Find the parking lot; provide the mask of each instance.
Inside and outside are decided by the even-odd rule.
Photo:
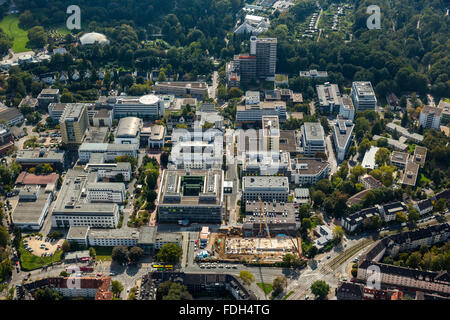
[[[62,246],[63,239],[52,241],[50,239],[46,239],[39,236],[29,236],[24,239],[24,246],[26,250],[37,256],[51,256],[58,249]]]

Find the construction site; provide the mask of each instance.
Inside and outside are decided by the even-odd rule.
[[[301,239],[295,236],[291,233],[287,234],[279,234],[272,238],[271,231],[267,219],[268,212],[265,211],[261,200],[259,198],[260,210],[260,214],[255,224],[255,230],[258,236],[246,236],[245,232],[240,228],[235,227],[218,233],[210,233],[206,248],[213,260],[232,262],[252,262],[272,264],[271,263],[281,262],[284,256],[289,253],[302,258],[301,245]]]
[[[231,262],[248,262],[273,263],[282,261],[285,254],[289,253],[294,255],[301,256],[301,239],[296,237],[284,236],[278,236],[274,238],[256,237],[243,237],[239,235],[234,235],[219,233],[212,233],[208,242],[207,250],[211,253],[211,257],[216,260]]]

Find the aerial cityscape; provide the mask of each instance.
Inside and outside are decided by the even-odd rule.
[[[252,313],[268,316],[270,304],[276,300],[450,300],[450,26],[448,1],[385,0],[95,0],[0,0],[0,301],[134,300],[141,304],[164,300],[228,301],[224,314],[234,314],[228,302],[263,300]],[[175,312],[213,317],[213,309],[192,309],[186,305]]]

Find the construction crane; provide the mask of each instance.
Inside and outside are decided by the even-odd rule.
[[[261,216],[259,222],[260,222],[259,229],[259,235],[262,236],[262,223],[263,219],[266,227],[267,235],[267,236],[270,240],[271,238],[268,225],[266,219],[265,220],[265,215],[263,205],[261,198],[262,197],[258,197],[259,202],[260,206],[260,214]]]

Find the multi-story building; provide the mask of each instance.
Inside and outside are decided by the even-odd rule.
[[[307,71],[300,71],[299,74],[300,77],[304,77],[314,79],[327,78],[328,76],[328,75],[327,71],[319,71],[315,69]]]
[[[51,165],[53,169],[60,170],[65,168],[66,164],[66,155],[65,151],[60,151],[48,150],[41,148],[43,149],[29,150],[21,150],[17,152],[16,162],[22,165],[22,168],[31,168],[43,164],[47,164]]]
[[[37,98],[39,105],[41,108],[45,108],[51,103],[58,103],[60,98],[59,89],[43,89],[40,93]]]
[[[173,147],[168,161],[178,169],[201,169],[220,168],[223,161],[223,132],[216,129],[211,129],[204,132],[202,131],[188,131],[184,129],[179,130],[175,129],[172,136]]]
[[[389,204],[378,205],[379,211],[384,222],[388,222],[396,220],[396,217],[397,213],[401,213],[402,212],[406,213],[407,209],[404,203],[399,201],[394,201],[396,202],[387,203]]]
[[[287,202],[289,195],[289,182],[288,177],[266,176],[246,176],[242,178],[242,201],[257,201],[260,196],[262,201],[266,201],[270,202],[274,201],[279,202]]]
[[[126,117],[136,117],[144,119],[157,119],[164,116],[164,102],[160,98],[155,95],[150,94],[139,97],[125,96],[120,96],[110,97],[106,100],[108,105],[113,108],[114,114],[114,118],[118,119]]]
[[[380,188],[384,185],[381,182],[370,175],[369,174],[365,174],[358,177],[358,182],[362,184],[366,190],[371,190]]]
[[[262,116],[262,146],[264,151],[271,152],[279,153],[280,149],[279,143],[280,139],[280,130],[278,116]]]
[[[378,207],[371,207],[342,217],[341,220],[341,226],[346,230],[350,232],[354,231],[358,228],[363,226],[363,222],[367,219],[380,215]]]
[[[333,135],[333,139],[336,152],[336,156],[338,161],[342,161],[344,160],[351,145],[353,140],[352,138],[352,134],[354,127],[354,123],[350,120],[339,120],[334,121],[332,131]]]
[[[76,146],[80,145],[83,141],[85,134],[86,130],[89,125],[89,121],[88,117],[87,108],[85,104],[68,104],[65,109],[59,121],[62,141],[65,145]]]
[[[164,143],[166,132],[166,127],[165,127],[161,125],[153,125],[150,129],[150,133],[147,142],[149,147],[153,149],[160,149],[164,147]]]
[[[347,119],[353,121],[355,116],[355,110],[352,99],[349,95],[343,95],[341,101],[339,109],[339,114],[342,118]]]
[[[400,168],[405,168],[409,158],[409,154],[404,152],[400,152],[394,151],[391,154],[390,159],[391,163],[396,166]]]
[[[19,192],[19,199],[12,214],[12,220],[15,226],[23,229],[40,230],[47,215],[51,202],[53,199],[53,194],[51,190],[37,185],[28,185],[21,188]]]
[[[126,117],[120,119],[114,140],[114,143],[119,144],[135,144],[139,145],[140,141],[140,135],[142,127],[143,127],[143,123],[142,119],[134,117]]]
[[[301,152],[303,155],[313,157],[318,152],[325,152],[326,148],[325,139],[325,134],[323,128],[321,124],[317,122],[305,122],[301,127],[300,132],[301,130]]]
[[[14,139],[13,134],[12,134],[10,129],[5,125],[1,123],[0,124],[0,155],[2,155],[6,153],[11,149],[13,149],[14,145]]]
[[[377,152],[378,152],[379,148],[374,146],[370,146],[372,147],[368,150],[366,152],[364,155],[362,163],[361,162],[362,167],[368,170],[372,170],[378,167],[378,166],[376,163],[375,157]]]
[[[330,166],[328,162],[322,159],[318,158],[306,158],[295,158],[291,159],[291,167],[289,173],[291,182],[297,185],[315,185],[319,181],[328,177],[330,170]]]
[[[87,196],[86,197],[88,202],[121,203],[125,202],[126,196],[126,191],[124,183],[89,183],[86,188],[87,192]]]
[[[138,146],[137,144],[133,144],[95,143],[83,143],[79,148],[78,152],[79,156],[80,162],[86,163],[90,161],[91,155],[96,154],[103,154],[104,157],[104,161],[113,161],[119,156],[123,156],[128,155],[132,157],[137,157]]]
[[[446,101],[445,101],[442,99],[441,99],[437,107],[442,109],[441,120],[441,122],[444,124],[448,124],[450,120],[450,102]]]
[[[351,92],[352,96],[353,104],[357,111],[371,110],[375,110],[377,102],[377,99],[375,93],[371,84],[371,82],[367,81],[356,81],[352,83],[352,88]]]
[[[51,277],[38,280],[34,282],[30,282],[24,285],[24,287],[27,291],[32,292],[38,289],[49,288],[56,291],[65,298],[69,299],[80,298],[100,300],[113,300],[113,293],[111,290],[111,277],[72,277],[68,278],[58,277]]]
[[[250,37],[250,54],[256,56],[256,72],[258,78],[274,78],[276,69],[277,51],[277,38],[258,38],[255,36]]]
[[[53,227],[62,228],[68,228],[72,226],[89,226],[93,228],[116,228],[120,218],[118,205],[112,202],[114,197],[105,196],[110,193],[116,186],[102,190],[96,189],[89,191],[90,184],[97,185],[97,173],[86,173],[81,170],[68,170],[57,199],[54,206],[51,219]],[[100,203],[95,203],[90,201],[103,201]],[[112,185],[108,183],[104,185]]]
[[[123,181],[130,181],[132,172],[131,171],[131,165],[129,162],[109,163],[103,163],[103,161],[99,161],[98,164],[95,160],[94,162],[90,161],[91,162],[87,163],[84,169],[87,172],[96,172],[98,179],[103,180],[101,179],[118,180],[123,179]],[[121,174],[121,178],[117,177]]]
[[[239,80],[240,84],[243,83],[249,83],[257,78],[257,57],[254,55],[244,54],[235,55],[233,63],[234,72],[239,75]]]
[[[49,116],[51,117],[54,122],[59,123],[59,121],[67,105],[67,103],[59,103],[53,102],[48,104],[48,108]]]
[[[419,118],[419,126],[420,126],[426,129],[432,128],[435,129],[440,130],[440,126],[443,109],[437,107],[425,106],[421,110]]]
[[[259,105],[260,101],[260,92],[258,91],[246,91],[245,94],[245,104],[248,105]]]
[[[422,135],[408,131],[409,130],[405,128],[392,122],[391,122],[386,125],[386,130],[391,133],[397,132],[400,135],[413,142],[414,143],[420,143],[422,142],[424,137]]]
[[[288,152],[273,152],[257,151],[255,152],[246,152],[243,158],[242,173],[243,176],[290,176],[290,156]]]
[[[178,222],[183,221],[188,222],[211,223],[221,223],[222,219],[223,205],[223,171],[219,170],[164,170],[158,194],[158,214],[159,222]]]
[[[10,107],[0,106],[0,119],[4,120],[8,126],[12,127],[13,126],[19,125],[23,123],[25,119],[23,115],[19,110],[19,109],[14,107]]]
[[[280,122],[284,122],[287,119],[286,104],[284,101],[271,101],[267,102],[261,102],[257,105],[238,105],[236,112],[236,121],[237,125],[240,125],[252,123],[256,123],[261,124],[263,116],[278,116]]]
[[[132,229],[113,229],[109,230],[89,230],[87,237],[88,242],[90,246],[99,246],[103,247],[120,246],[137,246],[139,238],[139,231]]]
[[[337,84],[331,84],[327,81],[325,84],[317,85],[316,88],[317,93],[319,102],[319,110],[324,113],[331,113],[339,111],[341,103],[341,95]]]
[[[271,81],[275,81],[275,77],[277,54],[277,38],[258,38],[255,36],[250,37],[250,54],[246,53],[235,55],[233,59],[226,67],[226,73],[227,83],[229,87],[238,85],[261,79],[267,79]]]
[[[203,99],[208,93],[208,85],[204,82],[176,81],[178,82],[156,82],[154,86],[154,91],[155,89],[156,94],[168,94],[173,95],[177,97],[190,97],[199,99]]]

